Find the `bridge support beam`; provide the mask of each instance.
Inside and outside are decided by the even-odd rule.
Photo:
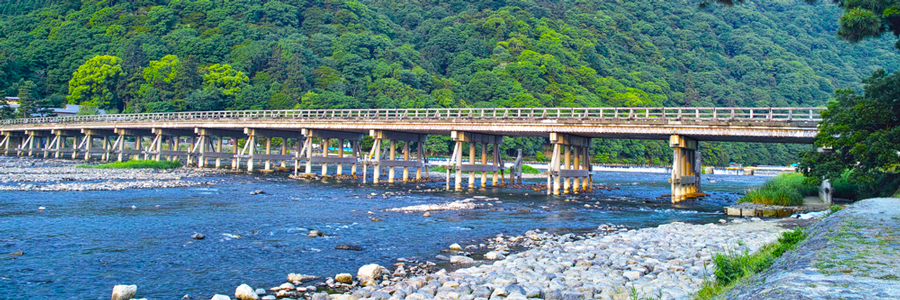
[[[17,149],[21,147],[25,135],[23,132],[11,131],[5,131],[1,133],[3,137],[0,141],[0,146],[3,150],[3,154],[8,156],[12,154],[18,155],[18,151]]]
[[[399,167],[403,168],[401,179],[403,183],[409,182],[409,168],[416,168],[415,181],[421,180],[422,170],[428,161],[424,149],[424,143],[429,135],[423,134],[410,133],[381,130],[370,130],[370,136],[374,137],[375,143],[373,146],[374,154],[374,159],[372,163],[374,167],[373,182],[377,184],[382,168],[388,168],[389,172],[388,179],[388,183],[394,183],[395,179],[395,168]],[[402,152],[403,160],[396,160],[396,150],[398,141],[403,142],[403,147]],[[384,159],[380,152],[384,145],[389,145],[389,150],[384,152],[390,154],[387,160]],[[414,160],[411,152],[413,142],[417,148]],[[426,167],[426,178],[428,175],[428,171]]]
[[[562,192],[564,194],[572,193],[576,194],[592,190],[592,182],[591,165],[589,159],[589,150],[591,142],[591,138],[559,133],[550,133],[550,141],[553,146],[553,153],[549,167],[548,183],[548,194],[558,195]],[[560,184],[562,180],[562,191],[560,189]]]
[[[215,168],[220,168],[223,157],[224,158],[232,160],[232,169],[238,169],[235,166],[237,151],[229,153],[223,151],[224,140],[229,139],[233,145],[237,145],[238,138],[244,136],[243,131],[233,130],[214,129],[202,128],[195,128],[194,132],[198,135],[198,139],[193,148],[193,152],[198,154],[197,167],[204,168],[209,163],[209,159],[215,158]]]
[[[197,135],[191,130],[160,128],[152,128],[151,131],[155,136],[149,148],[145,153],[149,155],[153,155],[153,160],[160,161],[164,154],[169,161],[180,160],[180,156],[185,156],[187,165],[193,161],[193,155],[191,147]],[[180,151],[181,141],[181,137],[188,137],[188,151]],[[162,147],[165,142],[168,146],[166,150]]]
[[[84,160],[88,160],[93,159],[94,153],[100,153],[100,159],[103,161],[107,161],[110,157],[112,149],[109,137],[118,135],[112,130],[100,129],[82,129],[81,131],[84,137],[78,148],[84,153]],[[95,148],[94,145],[94,139],[99,139],[101,142],[101,147]],[[76,154],[73,154],[73,159]]]
[[[118,136],[116,141],[112,146],[112,152],[117,153],[117,161],[121,162],[127,159],[134,159],[145,153],[144,152],[142,142],[144,136],[152,136],[152,131],[144,129],[127,129],[115,128],[114,131]],[[128,137],[132,137],[134,141],[134,144],[131,149],[127,149],[126,145]]]
[[[670,180],[671,186],[671,198],[673,203],[679,202],[690,198],[694,198],[700,195],[700,166],[701,159],[699,150],[699,144],[696,140],[680,135],[672,135],[670,138],[670,145],[674,150],[674,155],[672,173]]]
[[[273,161],[279,162],[282,167],[286,167],[286,161],[291,160],[295,161],[295,171],[298,167],[299,162],[297,159],[299,153],[290,156],[287,151],[287,145],[292,138],[299,145],[300,141],[304,139],[303,133],[296,131],[265,129],[253,128],[245,128],[244,132],[248,137],[243,149],[238,156],[248,158],[247,167],[247,172],[253,172],[257,161],[264,160],[264,171],[269,172],[273,171]],[[281,138],[280,154],[272,154],[272,148],[273,138]],[[264,140],[264,153],[260,154],[256,153],[260,137]]]
[[[451,131],[451,137],[455,144],[453,155],[451,157],[451,165],[447,165],[447,188],[449,188],[450,169],[455,170],[455,190],[462,190],[462,172],[469,172],[468,184],[468,188],[475,188],[475,182],[476,172],[481,172],[481,176],[480,187],[487,187],[487,173],[493,173],[493,179],[492,186],[498,186],[498,176],[503,177],[503,164],[500,158],[499,145],[503,143],[503,136],[476,133],[459,131]],[[468,143],[469,149],[469,164],[463,164],[462,159],[464,143]],[[476,164],[476,146],[481,143],[481,164]],[[488,149],[492,149],[492,155],[491,163],[488,165]]]
[[[77,154],[78,139],[82,136],[81,132],[78,130],[50,130],[54,138],[48,148],[52,148],[52,152],[54,153],[54,158],[58,159],[64,157],[68,154],[72,157]],[[73,138],[72,147],[67,149],[66,146],[70,137]]]
[[[321,164],[321,175],[325,177],[328,173],[328,164],[337,164],[336,175],[343,175],[343,169],[344,165],[351,165],[351,175],[356,176],[357,170],[357,165],[361,156],[360,145],[363,135],[359,133],[327,130],[309,129],[303,129],[303,134],[306,138],[303,148],[300,152],[298,159],[304,159],[306,162],[305,174],[312,174],[312,164]],[[331,156],[329,149],[330,140],[339,140],[338,152],[337,156]],[[313,138],[319,139],[321,143],[320,146],[322,153],[319,157],[313,154]],[[346,143],[351,146],[351,155],[347,156],[344,150]]]

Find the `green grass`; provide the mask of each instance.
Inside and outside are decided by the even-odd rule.
[[[429,172],[446,172],[447,169],[443,166],[439,166],[437,167],[436,167],[429,169]]]
[[[179,168],[183,165],[178,161],[165,161],[143,160],[131,160],[124,162],[116,162],[94,165],[79,165],[78,167],[84,168],[105,169],[170,169]]]
[[[539,170],[528,165],[522,165],[522,170],[523,174],[540,174],[541,172]],[[512,167],[510,167],[509,172],[512,173]]]
[[[719,253],[714,255],[713,259],[716,269],[714,272],[716,279],[713,281],[708,280],[704,282],[703,286],[694,296],[695,299],[712,299],[722,294],[732,288],[742,280],[767,269],[772,265],[775,259],[781,256],[786,252],[795,248],[798,243],[808,236],[802,229],[798,228],[793,231],[783,233],[777,242],[765,246],[755,253]]]
[[[806,196],[813,196],[818,194],[818,187],[804,183],[804,175],[797,173],[784,173],[770,179],[761,187],[748,191],[746,195],[737,202],[750,202],[759,204],[772,205],[798,206],[803,204],[803,198]]]

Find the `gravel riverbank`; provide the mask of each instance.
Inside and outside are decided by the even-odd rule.
[[[391,269],[370,265],[362,267],[352,278],[350,274],[340,274],[325,281],[331,289],[348,291],[343,294],[314,293],[315,289],[305,288],[303,292],[280,293],[282,297],[304,297],[315,299],[531,299],[626,299],[634,296],[664,299],[689,299],[701,286],[704,279],[713,277],[712,254],[730,251],[755,251],[764,245],[774,242],[792,224],[784,221],[764,221],[754,218],[712,224],[696,225],[677,222],[644,229],[629,229],[608,225],[601,225],[596,232],[583,236],[570,234],[554,235],[538,231],[530,231],[523,236],[511,237],[499,236],[482,245],[452,245],[449,259],[451,263],[469,267],[449,272],[445,270],[424,274],[419,270],[424,266],[434,266],[430,263],[415,264],[400,260]],[[468,253],[477,247],[491,251],[481,256]],[[527,248],[522,252],[510,254],[509,249],[514,246]],[[271,295],[281,291],[279,287],[268,291]],[[482,257],[484,261],[473,260]]]
[[[139,169],[99,169],[79,168],[75,166],[85,163],[80,161],[21,157],[8,157],[0,156],[0,191],[85,191],[120,190],[138,188],[160,188],[197,186],[215,184],[213,180],[203,180],[203,177],[216,174],[222,174],[223,170],[188,168],[182,168],[167,170]]]

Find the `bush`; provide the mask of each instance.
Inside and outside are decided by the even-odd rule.
[[[745,253],[728,253],[724,254],[718,253],[713,256],[713,261],[717,267],[714,273],[716,277],[715,282],[706,281],[701,289],[695,295],[695,299],[713,299],[736,284],[740,280],[765,270],[773,264],[775,259],[783,255],[786,251],[793,250],[797,244],[808,236],[802,229],[797,228],[792,231],[784,232],[777,242],[769,245],[765,246],[755,253],[743,252]]]
[[[803,175],[798,173],[784,173],[770,179],[759,188],[748,191],[746,195],[739,200],[739,202],[750,202],[759,204],[793,206],[802,205],[805,196],[813,196],[818,194],[818,187],[805,183]]]
[[[180,168],[183,164],[179,161],[166,161],[144,160],[130,160],[132,161],[120,162],[115,162],[96,165],[80,165],[79,167],[85,168],[106,169],[169,169]]]

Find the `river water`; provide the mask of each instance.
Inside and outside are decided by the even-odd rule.
[[[208,299],[216,293],[233,295],[235,287],[243,283],[264,288],[279,285],[290,272],[330,277],[341,272],[354,274],[361,265],[373,263],[389,266],[399,257],[431,259],[452,243],[475,244],[498,234],[519,235],[532,228],[561,233],[593,231],[600,224],[609,223],[638,228],[673,222],[708,223],[723,218],[722,206],[734,202],[747,188],[761,184],[766,178],[750,176],[705,176],[703,190],[713,195],[704,199],[674,205],[656,197],[669,193],[666,174],[634,173],[596,173],[594,181],[621,189],[578,196],[549,196],[529,190],[507,189],[487,189],[465,192],[410,193],[410,189],[443,187],[443,184],[413,184],[377,187],[353,181],[310,182],[274,176],[228,175],[220,177],[228,183],[208,187],[86,192],[0,192],[0,299],[108,299],[115,284],[138,284],[138,296],[150,299],[179,299],[187,293],[196,299]],[[385,209],[466,199],[475,195],[501,198],[489,209],[432,212],[429,219],[419,213],[384,212]],[[359,245],[363,251],[334,250],[337,244]],[[309,229],[318,229],[329,236],[324,238],[306,238]],[[384,192],[401,192],[404,196],[381,197]],[[195,232],[208,236],[203,240],[190,239]],[[249,195],[254,190],[266,191],[265,195]],[[24,256],[7,254],[23,250]],[[380,194],[368,200],[365,194]],[[603,209],[583,207],[586,203]],[[384,221],[371,221],[371,215]],[[579,202],[564,200],[577,198]]]

